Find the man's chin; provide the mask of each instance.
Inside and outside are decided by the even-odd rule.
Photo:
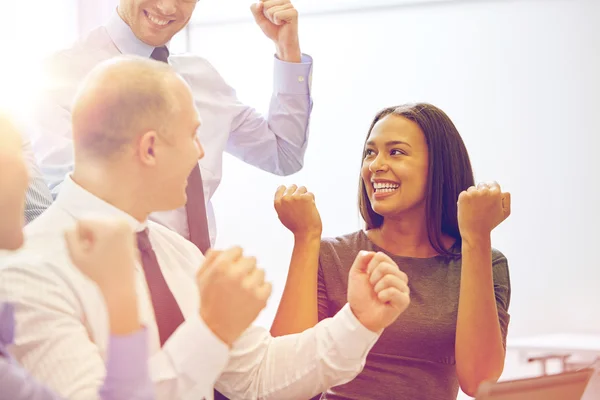
[[[155,31],[142,20],[137,25],[133,31],[134,35],[141,41],[149,46],[158,47],[165,45],[170,39],[166,33],[167,32],[159,32]]]
[[[149,46],[158,47],[166,45],[172,38],[174,36],[173,29],[159,30],[155,29],[150,26],[142,24],[138,29],[138,31],[134,33],[136,37]]]
[[[163,35],[155,35],[147,33],[143,34],[145,35],[140,35],[140,40],[146,44],[153,47],[160,47],[165,45],[169,40],[161,36]]]

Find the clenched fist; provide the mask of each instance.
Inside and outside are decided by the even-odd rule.
[[[103,292],[115,292],[122,288],[126,291],[133,290],[135,275],[135,263],[137,255],[137,247],[133,230],[126,221],[115,219],[100,219],[96,220],[82,220],[77,222],[75,228],[65,232],[65,236],[68,252],[74,264],[82,273],[95,282]]]
[[[495,182],[488,183],[480,183],[475,187],[471,187],[459,195],[458,202],[458,223],[461,236],[465,242],[482,237],[489,237],[492,230],[506,219],[511,214],[511,201],[510,192],[503,193],[499,184]]]
[[[135,286],[135,265],[138,252],[135,242],[133,229],[124,220],[110,219],[77,221],[75,228],[65,232],[65,238],[68,252],[75,266],[85,275],[97,284],[104,298],[108,313],[111,334],[118,335],[126,335],[137,331],[140,327]]]
[[[348,294],[348,302],[355,316],[366,328],[374,332],[379,332],[389,326],[406,310],[410,303],[410,294],[407,275],[399,269],[395,262],[385,254],[361,251],[358,255],[349,273]]]
[[[279,187],[275,195],[274,206],[279,218],[283,225],[287,228],[297,237],[313,237],[320,238],[322,231],[322,224],[319,212],[316,207],[314,195],[304,187],[297,188],[296,184],[288,187],[284,186]]]
[[[265,281],[265,272],[261,269],[257,268],[256,259],[252,257],[245,257],[241,248],[236,247],[223,251],[208,250],[205,262],[197,274],[197,282],[200,295],[200,316],[212,332],[230,347],[253,322],[265,307],[272,291],[271,284]]]
[[[261,0],[251,6],[251,11],[257,24],[266,36],[274,42],[276,47],[278,56],[281,60],[289,62],[301,62],[301,55],[298,34],[298,12],[293,5],[290,0]]]

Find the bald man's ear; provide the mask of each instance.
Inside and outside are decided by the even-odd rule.
[[[147,165],[156,165],[156,151],[158,136],[155,131],[149,131],[142,135],[139,144],[139,150],[140,158],[143,163]]]

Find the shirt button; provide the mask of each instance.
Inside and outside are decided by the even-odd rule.
[[[305,80],[306,79],[302,76],[299,76],[298,78],[298,82],[304,82]]]

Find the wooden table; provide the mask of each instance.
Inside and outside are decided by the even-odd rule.
[[[595,400],[600,399],[600,335],[565,333],[561,334],[550,334],[512,339],[508,337],[507,344],[507,349],[519,352],[521,358],[530,363],[540,363],[543,375],[547,375],[547,367],[548,361],[559,360],[563,371],[567,371],[592,366],[598,371],[590,382],[582,400]]]

